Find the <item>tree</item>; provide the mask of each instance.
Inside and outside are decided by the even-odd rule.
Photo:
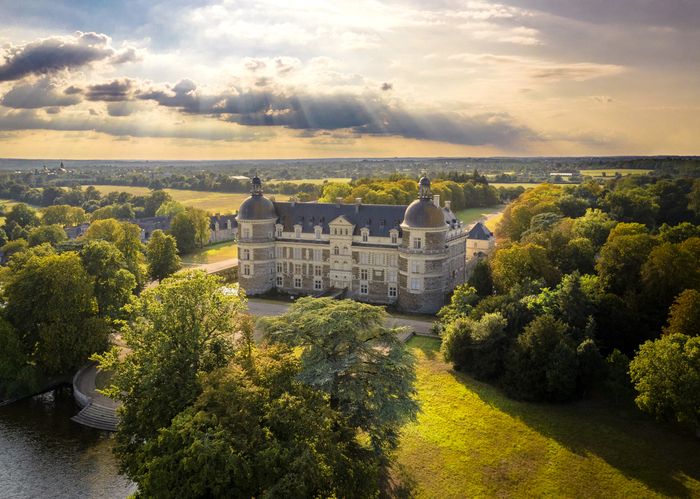
[[[683,423],[688,423],[700,431],[700,337],[691,337],[681,334],[671,334],[655,341],[647,341],[641,347],[638,354],[630,363],[630,375],[637,394],[635,401],[638,407],[660,419],[674,420]]]
[[[382,308],[349,300],[305,297],[296,301],[284,315],[270,319],[263,326],[267,337],[273,341],[300,348],[302,367],[300,378],[311,386],[328,393],[332,410],[337,410],[346,417],[351,427],[359,429],[367,434],[376,453],[383,454],[396,447],[400,428],[403,423],[414,418],[419,407],[415,398],[415,374],[413,357],[396,335],[397,331],[383,326],[387,314]]]
[[[628,291],[638,289],[640,281],[640,271],[649,254],[658,241],[652,235],[637,232],[636,224],[619,224],[611,233],[606,243],[602,248],[596,265],[596,269],[604,286],[612,292],[621,295]]]
[[[473,311],[473,306],[479,299],[475,288],[465,284],[456,287],[453,292],[450,303],[441,308],[437,315],[438,315],[440,322],[443,326],[447,325],[460,317],[467,317]]]
[[[210,218],[205,211],[191,207],[187,207],[186,211],[192,220],[195,230],[195,241],[198,246],[202,247],[209,242],[210,234],[210,226],[211,222]]]
[[[131,300],[133,292],[137,285],[135,277],[126,267],[125,258],[116,246],[108,241],[100,240],[93,240],[84,245],[80,252],[81,259],[88,274],[94,278],[95,288],[95,295],[98,306],[98,314],[103,317],[115,319],[122,317],[122,308]]]
[[[162,204],[167,202],[172,201],[172,197],[166,192],[162,190],[154,190],[145,198],[144,207],[144,216],[149,217],[155,216],[156,212]]]
[[[377,493],[377,462],[362,449],[351,432],[337,430],[344,422],[338,413],[329,408],[325,395],[298,381],[300,366],[294,355],[277,347],[257,351],[250,363],[237,357],[227,366],[204,376],[202,394],[143,447],[143,465],[135,479],[139,486],[139,493],[151,497],[367,497]]]
[[[23,346],[17,331],[4,319],[0,319],[0,355],[0,399],[8,398],[30,393],[38,387],[38,375],[36,367],[32,363]]]
[[[578,365],[575,348],[566,336],[567,328],[566,324],[549,315],[543,315],[534,319],[518,337],[510,352],[506,365],[504,381],[506,388],[512,395],[528,400],[543,401],[543,400],[558,401],[570,400],[575,394],[577,385]]]
[[[172,221],[169,232],[175,238],[177,245],[180,254],[187,254],[194,250],[196,243],[196,228],[193,221],[186,211],[176,214]]]
[[[5,256],[5,258],[9,258],[13,255],[28,250],[28,242],[24,239],[16,239],[5,244],[0,249]]]
[[[700,336],[700,291],[695,289],[686,289],[677,296],[669,311],[668,325],[664,330],[664,334],[685,334],[689,336]]]
[[[54,246],[68,239],[67,236],[63,228],[57,224],[53,225],[45,225],[33,228],[29,233],[28,240],[29,246],[36,246],[44,243],[48,243]]]
[[[96,316],[97,308],[92,281],[76,253],[67,252],[62,254],[31,258],[11,276],[6,289],[7,304],[5,309],[7,318],[19,333],[24,350],[42,370],[50,375],[68,373],[80,367],[91,353],[106,349],[108,331],[105,323]]]
[[[493,294],[493,282],[491,274],[491,270],[487,260],[483,259],[480,259],[476,264],[468,281],[469,286],[473,287],[480,297],[485,297]]]
[[[530,243],[525,244],[515,243],[510,246],[496,251],[491,261],[491,267],[494,285],[501,293],[506,292],[512,287],[527,281],[542,281],[549,285],[555,285],[560,276],[559,272],[547,256],[547,251],[541,246]]]
[[[39,220],[35,210],[23,203],[18,203],[12,207],[10,211],[5,216],[5,225],[8,226],[15,224],[22,228],[31,228],[39,225]]]
[[[155,215],[158,216],[174,217],[177,214],[185,211],[185,207],[180,203],[176,201],[172,200],[171,201],[167,201],[161,204],[159,208],[156,211]]]
[[[479,321],[464,317],[459,318],[447,326],[442,336],[441,350],[446,361],[453,363],[458,370],[463,370],[472,374],[478,379],[490,380],[502,375],[503,369],[503,362],[508,340],[505,331],[506,321],[500,313],[484,314]]]
[[[172,274],[181,268],[181,262],[178,255],[176,241],[174,237],[166,234],[160,230],[154,230],[147,245],[146,256],[148,264],[149,274],[152,279],[160,280]]]
[[[617,222],[610,218],[608,214],[598,209],[592,209],[588,208],[582,217],[576,218],[573,223],[572,231],[575,237],[580,237],[585,238],[591,241],[596,249],[599,249],[606,241],[610,232]]]
[[[104,393],[123,402],[115,450],[122,467],[130,478],[136,479],[142,474],[145,445],[156,437],[160,428],[168,427],[174,417],[193,403],[202,391],[202,375],[227,365],[234,352],[236,335],[240,334],[242,338],[251,338],[253,322],[245,316],[245,301],[243,297],[224,292],[221,278],[198,271],[188,271],[164,279],[158,286],[145,290],[128,308],[131,318],[119,329],[130,354],[120,359],[119,350],[114,348],[105,354],[96,357],[101,369],[113,372],[112,384]]]
[[[137,285],[140,289],[145,283],[145,279],[143,245],[140,240],[141,234],[141,230],[137,225],[127,222],[122,222],[112,219],[106,219],[104,220],[97,220],[92,223],[83,237],[86,241],[95,240],[104,240],[113,243],[121,252],[125,260],[126,268],[133,274],[136,279]]]
[[[41,209],[42,214],[41,221],[43,225],[52,225],[56,224],[63,227],[68,226],[73,226],[78,225],[87,221],[87,217],[83,208],[66,205],[54,205]]]

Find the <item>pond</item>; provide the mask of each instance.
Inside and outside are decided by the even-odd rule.
[[[124,498],[135,491],[135,486],[127,479],[119,474],[112,452],[113,440],[112,434],[84,427],[70,420],[79,410],[74,401],[69,388],[53,391],[0,408],[0,498],[34,498],[41,497],[64,498],[86,497],[95,498]]]

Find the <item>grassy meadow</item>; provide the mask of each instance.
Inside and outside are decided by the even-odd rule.
[[[211,245],[198,249],[192,253],[182,256],[182,262],[186,265],[192,265],[216,263],[233,258],[237,258],[237,244],[232,241],[228,241]]]
[[[167,192],[177,201],[186,206],[192,206],[210,212],[211,214],[220,213],[222,214],[233,213],[237,211],[241,203],[250,194],[244,193],[228,193],[173,189],[163,189]],[[110,192],[125,192],[135,195],[146,195],[151,191],[145,187],[109,185],[95,185],[94,187],[102,194],[106,194]],[[274,194],[274,198],[280,201],[287,200],[290,196],[282,194]]]
[[[457,218],[467,225],[474,223],[493,213],[500,212],[505,208],[505,205],[496,205],[492,206],[486,207],[469,208],[457,211],[455,214]]]
[[[439,339],[414,337],[407,344],[417,358],[417,387],[422,409],[417,422],[405,426],[397,455],[400,466],[415,486],[417,497],[455,498],[468,497],[635,497],[700,497],[700,442],[691,436],[658,424],[632,408],[612,408],[607,402],[588,400],[562,405],[524,403],[507,398],[499,389],[452,370],[439,354]]]

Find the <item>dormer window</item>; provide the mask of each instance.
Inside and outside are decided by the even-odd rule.
[[[321,238],[321,226],[318,225],[314,227],[315,239],[320,240]]]
[[[283,227],[281,224],[277,224],[276,227],[276,236],[277,238],[281,238],[283,234]]]
[[[390,233],[391,244],[398,244],[398,233],[396,230],[392,230]]]
[[[296,239],[301,238],[301,232],[302,228],[301,225],[297,224],[294,227],[295,235]]]

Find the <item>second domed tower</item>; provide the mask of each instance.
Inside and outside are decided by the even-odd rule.
[[[400,309],[423,313],[435,313],[445,302],[445,278],[443,268],[448,256],[446,237],[449,229],[442,210],[433,198],[430,180],[424,175],[418,182],[419,196],[406,209],[401,227],[403,235],[399,251],[399,282],[398,305]]]

